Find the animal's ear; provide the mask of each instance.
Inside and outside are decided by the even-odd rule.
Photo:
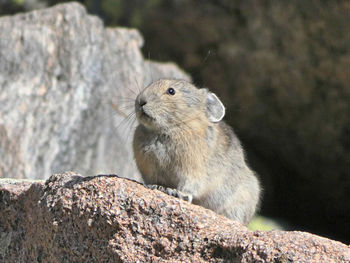
[[[208,91],[206,95],[206,112],[208,119],[212,122],[217,122],[221,121],[225,114],[225,108],[223,104],[217,96],[213,93]]]

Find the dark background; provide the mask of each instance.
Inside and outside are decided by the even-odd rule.
[[[184,0],[87,0],[82,2],[90,12],[102,18],[107,26],[138,27],[145,39],[144,56],[153,60],[174,61],[191,75],[196,85],[208,87],[217,93],[227,107],[226,119],[234,128],[246,149],[248,161],[260,176],[264,189],[261,214],[285,220],[290,223],[292,229],[304,230],[350,243],[350,48],[350,1],[282,0],[210,0],[206,1]],[[0,0],[0,14],[9,14],[56,4],[64,1],[47,0],[13,1]]]

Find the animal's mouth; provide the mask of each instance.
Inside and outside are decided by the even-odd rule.
[[[145,109],[141,109],[137,112],[139,113],[137,114],[140,120],[142,121],[151,122],[155,121],[155,118],[151,116],[147,113],[143,110]]]
[[[149,128],[153,128],[156,125],[157,121],[153,114],[152,110],[148,109],[147,106],[148,105],[140,105],[140,103],[136,103],[135,108],[136,116],[138,120],[139,124]]]
[[[154,118],[148,115],[146,112],[142,111],[141,112],[140,117],[146,119],[150,120],[154,120]]]

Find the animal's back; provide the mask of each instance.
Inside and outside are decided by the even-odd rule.
[[[194,202],[217,212],[230,218],[234,218],[239,221],[244,223],[248,223],[253,215],[259,202],[260,190],[259,182],[255,174],[248,166],[245,160],[244,152],[240,142],[230,126],[223,121],[216,124],[217,135],[215,141],[212,145],[206,166],[207,170],[207,177],[209,178],[212,190],[200,200],[194,200]]]

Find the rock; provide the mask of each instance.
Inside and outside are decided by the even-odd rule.
[[[0,261],[5,262],[156,262],[166,260],[170,262],[325,262],[350,262],[350,247],[338,242],[307,233],[301,232],[272,231],[266,232],[259,231],[253,232],[238,223],[216,214],[209,210],[169,196],[156,190],[149,190],[139,183],[112,175],[104,175],[84,177],[72,172],[52,175],[46,182],[10,182],[0,179],[0,253]]]
[[[134,115],[129,115],[133,110],[133,100],[140,89],[152,81],[162,77],[190,78],[174,64],[161,64],[145,60],[140,51],[143,41],[137,30],[122,28],[104,28],[102,21],[96,17],[88,15],[80,4],[71,3],[56,6],[52,8],[33,12],[0,18],[0,177],[25,178],[45,178],[54,173],[73,169],[87,175],[99,173],[117,173],[125,177],[139,178],[133,161],[131,149]]]
[[[350,186],[349,166],[350,162],[350,25],[350,1],[319,1],[257,0],[235,1],[220,0],[199,2],[195,0],[167,1],[155,1],[151,6],[147,1],[123,0],[119,8],[109,11],[108,0],[104,0],[96,7],[96,1],[86,1],[88,8],[104,16],[104,21],[138,27],[145,38],[145,52],[153,57],[176,60],[186,71],[191,72],[195,83],[209,87],[221,97],[227,109],[226,119],[234,128],[241,140],[248,155],[248,161],[260,176],[265,190],[262,205],[262,213],[269,216],[282,218],[300,227],[350,242],[350,227],[350,204],[349,200]]]

